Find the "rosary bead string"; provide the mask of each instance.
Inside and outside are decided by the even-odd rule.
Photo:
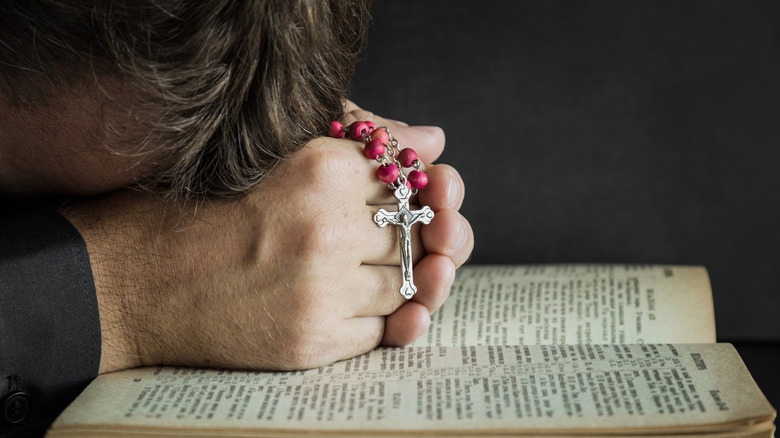
[[[345,128],[339,121],[334,121],[329,128],[328,135],[335,138],[348,138],[365,143],[364,152],[367,158],[375,160],[380,163],[377,173],[378,180],[388,184],[391,190],[403,184],[412,189],[413,194],[427,185],[428,179],[426,174],[420,170],[421,164],[416,152],[411,148],[400,149],[398,142],[390,133],[389,129],[385,126],[377,127],[372,121],[357,121]],[[404,175],[403,168],[414,169]]]

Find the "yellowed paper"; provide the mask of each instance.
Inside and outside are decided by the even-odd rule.
[[[715,343],[715,324],[711,290],[708,275],[703,267],[615,265],[579,265],[547,265],[465,266],[460,269],[448,300],[434,316],[428,333],[413,344],[418,346],[437,345],[492,345],[571,344],[662,343]]]
[[[170,432],[179,429],[198,430],[226,436],[222,429],[254,436],[283,436],[315,431],[321,435],[399,434],[484,435],[517,434],[542,435],[551,433],[600,435],[608,431],[620,435],[666,431],[670,433],[748,431],[771,420],[774,411],[758,389],[733,348],[729,344],[632,345],[421,347],[382,349],[319,369],[292,373],[261,373],[164,368],[132,370],[98,377],[57,421],[50,436],[69,431],[86,434],[88,423],[105,431],[151,428]]]

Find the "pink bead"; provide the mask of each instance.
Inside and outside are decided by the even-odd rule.
[[[345,134],[343,126],[340,122],[336,121],[333,121],[330,126],[328,132],[328,136],[335,138],[344,138]]]
[[[386,144],[389,140],[389,133],[384,129],[377,129],[371,132],[371,140],[377,140],[381,141],[382,144]]]
[[[424,188],[428,182],[428,178],[426,174],[422,172],[416,170],[412,170],[408,175],[407,179],[410,183],[412,187],[419,189]]]
[[[377,173],[378,178],[383,182],[387,183],[391,183],[398,179],[399,173],[399,169],[393,164],[389,164],[385,165],[382,165],[378,168]]]
[[[409,147],[405,149],[401,150],[398,156],[398,160],[403,167],[412,167],[413,163],[418,157],[415,151]]]
[[[349,127],[348,133],[350,138],[357,141],[363,141],[363,137],[368,134],[369,126],[365,122],[359,121],[355,121],[357,122],[352,123]]]
[[[365,122],[368,126],[369,127],[368,130],[369,133],[373,132],[376,128],[376,126],[373,122],[369,121],[365,121],[364,124]]]
[[[384,154],[386,150],[385,145],[381,142],[376,140],[372,140],[365,145],[364,150],[365,155],[370,159],[374,159],[378,156]]]

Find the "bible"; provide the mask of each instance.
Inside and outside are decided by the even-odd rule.
[[[449,300],[433,316],[429,332],[406,348],[379,348],[357,357],[316,369],[290,372],[263,372],[165,367],[135,369],[98,376],[55,422],[47,437],[222,436],[226,437],[337,436],[556,436],[773,437],[775,412],[731,345],[715,343],[714,311],[708,275],[702,266],[562,265],[465,266],[458,270]]]

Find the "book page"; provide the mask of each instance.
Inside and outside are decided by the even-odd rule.
[[[432,316],[432,323],[427,333],[412,345],[437,345],[613,344],[630,343],[702,343],[715,342],[715,320],[709,277],[703,267],[620,265],[577,265],[545,265],[465,266],[459,269],[450,296],[440,310]]]
[[[56,422],[49,436],[85,434],[90,425],[108,436],[107,430],[150,428],[161,430],[186,429],[188,435],[198,430],[207,435],[218,429],[228,430],[280,436],[311,431],[341,435],[388,432],[431,433],[446,435],[480,431],[490,434],[517,431],[530,433],[554,430],[633,433],[637,431],[713,431],[755,427],[760,423],[770,428],[774,412],[755,384],[734,349],[729,344],[686,344],[676,345],[637,344],[631,345],[555,345],[386,348],[315,370],[274,373],[168,368],[147,368],[99,376]]]

